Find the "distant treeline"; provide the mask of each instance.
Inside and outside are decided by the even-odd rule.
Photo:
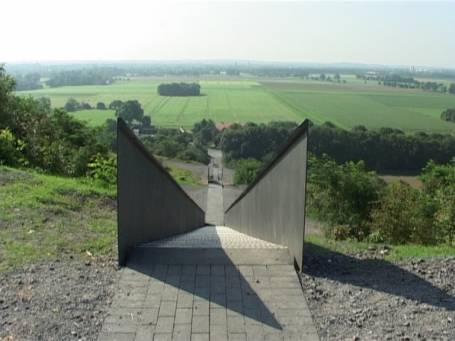
[[[180,82],[182,83],[164,83],[159,85],[157,89],[159,95],[164,96],[200,96],[200,85],[196,83],[186,83]]]
[[[371,80],[377,81],[385,86],[404,88],[419,89],[426,91],[455,94],[455,83],[451,83],[450,86],[440,82],[430,81],[419,81],[414,78],[409,74],[385,73],[387,74],[375,73],[367,73],[365,74],[356,74],[358,79]]]
[[[76,72],[91,70],[98,73],[107,73],[107,80],[118,77],[127,79],[136,76],[188,76],[217,75],[235,76],[243,74],[261,77],[311,77],[315,74],[356,74],[369,80],[378,80],[378,76],[382,77],[392,75],[397,75],[406,78],[451,79],[455,80],[455,71],[448,69],[420,69],[412,70],[402,67],[389,67],[377,65],[331,64],[333,65],[290,63],[267,63],[242,61],[244,62],[195,62],[191,63],[179,62],[172,63],[158,62],[143,62],[127,63],[123,62],[113,63],[73,64],[7,64],[7,70],[17,78],[30,73],[37,73],[46,78],[55,78],[59,73]],[[79,85],[73,81],[66,81],[64,85]],[[100,84],[90,80],[87,84]],[[63,81],[59,81],[56,86],[60,86]],[[406,82],[408,86],[412,84]]]
[[[313,125],[310,130],[309,151],[317,156],[327,155],[339,163],[363,160],[367,168],[382,173],[418,173],[431,159],[438,163],[448,163],[455,155],[455,137],[450,135],[418,133],[409,135],[398,129],[384,128],[377,131],[367,129],[363,126],[358,126],[349,131],[337,127],[330,123],[326,123],[322,125]],[[228,163],[234,161],[251,158],[266,162],[272,159],[279,147],[288,137],[296,126],[294,122],[274,122],[267,124],[258,124],[249,123],[244,126],[235,125],[225,130],[221,147]]]
[[[46,82],[47,85],[51,87],[67,86],[72,85],[105,85],[113,83],[113,78],[118,75],[120,71],[115,68],[110,68],[104,67],[102,68],[90,68],[78,70],[72,70],[62,71],[56,72],[51,74],[50,78]]]
[[[29,90],[40,89],[44,86],[40,83],[40,79],[41,77],[39,73],[26,73],[28,74],[20,75],[16,76],[16,85],[15,89],[18,91]]]

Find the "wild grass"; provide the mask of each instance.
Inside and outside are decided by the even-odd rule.
[[[116,223],[116,198],[115,188],[102,186],[94,181],[68,178],[45,175],[30,171],[22,171],[5,167],[0,167],[0,271],[4,271],[27,263],[67,256],[82,257],[89,253],[95,256],[108,255],[115,255]]]
[[[36,262],[49,259],[53,260],[67,256],[84,258],[88,255],[95,257],[104,256],[115,257],[117,252],[117,232],[116,187],[112,185],[108,186],[86,178],[68,178],[46,175],[31,170],[20,170],[0,165],[0,272],[15,268],[24,264]],[[200,179],[190,171],[173,166],[168,167],[172,176],[181,184],[200,185]]]
[[[440,245],[429,246],[413,244],[395,245],[386,244],[390,250],[384,255],[384,259],[392,261],[399,261],[417,258],[444,257],[451,256],[455,256],[455,247],[446,244]],[[381,250],[385,245],[365,242],[361,242],[353,240],[336,241],[319,235],[310,234],[305,236],[305,242],[317,245],[326,249],[344,254],[354,254],[374,250]]]

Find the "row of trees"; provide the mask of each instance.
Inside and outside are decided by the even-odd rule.
[[[328,155],[338,163],[344,163],[348,161],[363,161],[367,169],[373,170],[383,173],[418,173],[427,163],[431,159],[438,163],[448,163],[455,154],[455,137],[450,135],[418,133],[409,135],[398,129],[384,128],[377,131],[368,129],[363,126],[358,126],[349,131],[337,127],[330,123],[326,123],[322,125],[312,125],[311,130],[311,137],[309,141],[309,150],[317,156]],[[253,158],[265,162],[271,159],[280,146],[290,135],[297,125],[293,122],[272,122],[268,124],[257,124],[249,123],[243,126],[234,125],[225,130],[221,146],[227,163],[241,159]]]
[[[404,88],[419,89],[426,91],[455,94],[455,83],[451,83],[450,86],[440,82],[430,81],[421,81],[417,80],[409,74],[387,73],[375,73],[371,74],[367,73],[365,74],[357,74],[356,77],[360,79],[369,80],[377,80],[381,84],[385,86]]]
[[[67,86],[72,85],[105,85],[113,83],[113,78],[118,74],[119,70],[115,68],[105,67],[100,68],[91,68],[76,70],[70,70],[58,71],[51,74],[49,79],[46,82],[47,85],[51,87]]]
[[[157,89],[159,95],[164,96],[200,96],[200,85],[196,83],[186,83],[180,82],[182,83],[164,83],[159,85]]]

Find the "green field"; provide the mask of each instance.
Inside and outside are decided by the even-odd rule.
[[[73,112],[71,112],[72,115],[77,118],[88,122],[90,126],[97,126],[101,125],[109,118],[113,118],[114,116],[114,111],[112,110],[103,110],[94,109],[90,110],[84,110]]]
[[[455,133],[455,124],[442,121],[439,116],[442,111],[450,107],[455,107],[455,95],[424,92],[418,89],[399,89],[380,86],[375,82],[364,83],[348,75],[343,75],[348,83],[342,84],[294,79],[254,79],[242,78],[221,80],[212,78],[195,79],[145,78],[133,79],[129,81],[119,81],[111,85],[101,86],[73,86],[57,88],[48,88],[20,93],[38,97],[45,96],[50,98],[54,107],[62,107],[69,97],[95,105],[101,101],[107,104],[116,99],[124,100],[135,99],[140,101],[146,114],[152,117],[152,123],[161,126],[179,126],[188,127],[203,118],[210,118],[217,122],[229,123],[234,122],[267,122],[273,120],[290,120],[299,122],[308,117],[316,123],[329,121],[347,129],[359,124],[375,129],[385,126],[397,128],[410,132],[418,131]],[[161,97],[155,92],[158,84],[171,81],[199,81],[203,95],[198,97]],[[106,118],[114,116],[112,111],[89,110],[74,113],[74,115],[88,121],[93,125],[101,124]]]

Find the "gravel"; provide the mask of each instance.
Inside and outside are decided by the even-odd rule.
[[[358,254],[345,255],[331,251],[309,243],[305,249],[305,263],[302,281],[305,295],[319,333],[321,340],[455,340],[455,257],[423,259],[394,263],[382,259],[380,249]]]
[[[13,271],[0,274],[0,340],[96,340],[106,313],[106,309],[110,304],[114,291],[114,285],[117,278],[116,266],[111,260],[99,261],[91,260],[81,261],[68,260],[29,265]]]

